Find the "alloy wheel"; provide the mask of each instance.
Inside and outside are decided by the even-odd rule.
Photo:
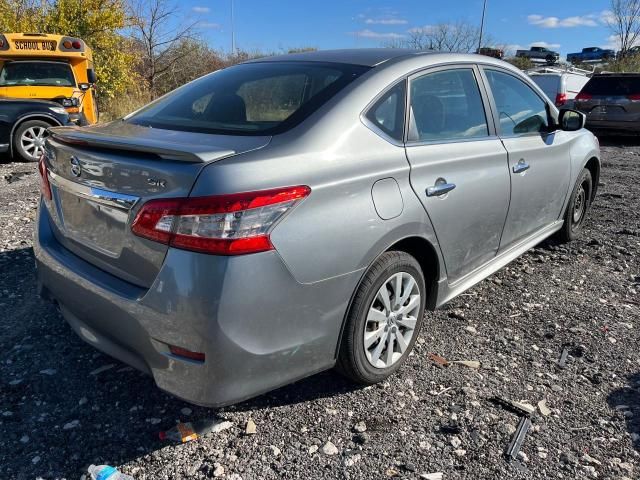
[[[400,272],[394,274],[385,281],[378,291],[368,311],[363,340],[367,359],[374,368],[388,368],[400,360],[410,344],[415,333],[421,302],[421,294],[415,278],[407,272]]]
[[[45,139],[47,135],[47,131],[46,127],[40,126],[34,126],[25,130],[22,134],[20,140],[21,148],[26,155],[35,160],[39,159],[44,152]]]

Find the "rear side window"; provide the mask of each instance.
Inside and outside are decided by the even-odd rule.
[[[126,119],[129,123],[163,129],[238,135],[269,135],[283,132],[296,125],[326,102],[338,92],[366,71],[368,67],[343,64],[332,64],[317,62],[266,62],[242,64],[213,73],[184,86],[152,103]]]
[[[488,127],[480,91],[474,73],[472,69],[454,69],[429,73],[410,81],[411,112],[410,127],[410,141],[444,141],[460,139],[470,139],[488,136]]]
[[[499,117],[501,134],[506,136],[542,132],[546,130],[549,124],[547,109],[547,104],[525,83],[512,75],[494,70],[485,70],[486,74],[494,99]]]
[[[640,94],[640,77],[604,76],[600,77],[596,76],[591,78],[581,91],[585,93],[596,96],[624,96],[636,94]]]
[[[366,115],[366,118],[382,131],[391,137],[397,140],[402,140],[404,135],[405,103],[405,82],[403,81],[393,87],[376,102],[369,110]]]

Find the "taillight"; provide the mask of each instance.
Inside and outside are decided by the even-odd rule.
[[[591,95],[587,93],[581,92],[576,96],[575,100],[580,101],[586,101],[592,99],[592,95]]]
[[[45,157],[46,156],[42,155],[38,163],[38,168],[40,176],[40,189],[43,196],[48,200],[52,199],[51,187],[49,182],[47,169],[45,161]]]
[[[72,44],[73,48],[76,49],[80,49],[81,47],[81,43],[78,41],[73,41]]]
[[[297,186],[276,189],[215,196],[152,200],[144,204],[135,219],[131,227],[134,234],[177,248],[219,255],[238,255],[265,251],[274,249],[269,237],[272,227],[301,200],[309,195],[311,191],[308,186]]]
[[[567,100],[567,97],[565,93],[559,93],[556,95],[555,104],[557,106],[561,106],[565,104]]]
[[[635,93],[637,94],[632,94],[627,96],[627,98],[631,101],[640,101],[640,93]]]

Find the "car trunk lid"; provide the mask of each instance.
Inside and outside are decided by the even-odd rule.
[[[55,236],[65,247],[92,264],[124,280],[139,286],[150,287],[161,266],[168,246],[133,235],[130,227],[141,205],[149,199],[183,197],[188,196],[199,173],[206,164],[267,145],[271,137],[228,136],[160,130],[118,122],[110,125],[85,128],[55,128],[48,139],[46,160],[53,198],[48,204]]]

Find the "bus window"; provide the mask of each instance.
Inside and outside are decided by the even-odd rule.
[[[72,70],[69,64],[60,62],[34,61],[14,61],[5,63],[0,75],[0,86],[52,86],[75,87],[76,84]]]

